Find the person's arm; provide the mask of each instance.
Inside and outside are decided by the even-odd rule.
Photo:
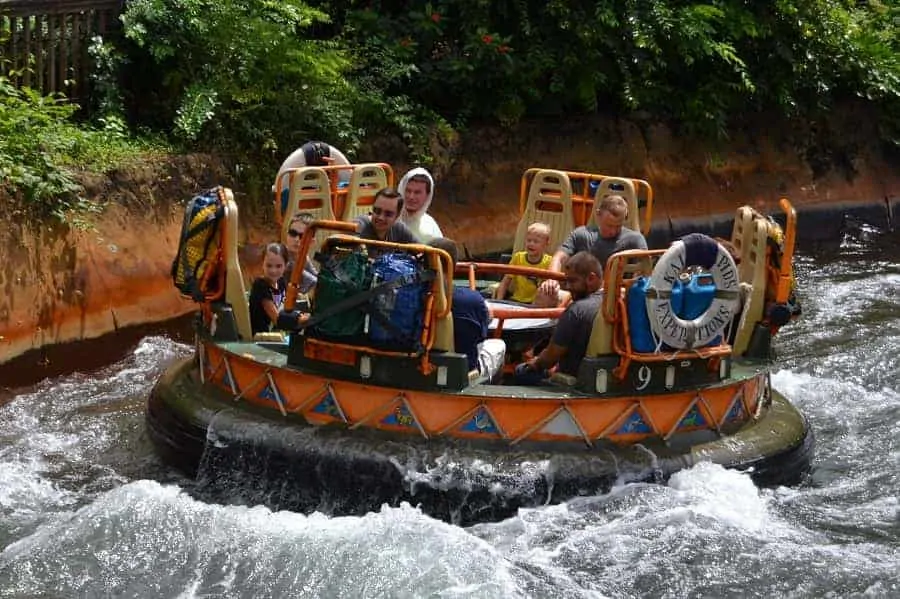
[[[512,276],[508,274],[503,277],[503,278],[495,293],[495,299],[505,299],[510,291],[510,287],[512,282]]]
[[[314,266],[311,264],[309,259],[307,259],[301,276],[301,280],[299,285],[299,289],[301,293],[309,294],[313,288],[317,283],[317,273]]]
[[[276,324],[278,317],[278,311],[273,300],[272,301],[271,297],[261,299],[261,305],[264,311],[272,324]]]
[[[548,270],[555,272],[562,272],[566,262],[571,254],[564,249],[560,248],[553,256],[549,265]]]
[[[566,353],[579,325],[571,310],[567,310],[560,318],[551,340],[547,347],[537,356],[527,362],[528,368],[538,371],[546,370],[556,365],[559,361]]]
[[[249,298],[247,303],[260,307],[267,317],[273,324],[277,319],[277,309],[274,302],[274,297],[267,281],[262,278],[258,278],[253,281]]]
[[[626,249],[643,250],[647,250],[648,246],[645,237],[638,231],[634,231],[628,244]]]
[[[557,344],[551,341],[545,349],[537,356],[527,362],[529,369],[540,372],[548,369],[556,365],[559,361],[566,353],[568,348]]]
[[[554,297],[559,293],[560,289],[559,281],[552,279],[544,279],[538,286],[538,293],[546,297]],[[563,272],[563,268],[570,255],[567,251],[561,248],[556,252],[551,260],[548,270],[555,272]]]
[[[569,257],[575,253],[578,242],[578,236],[583,227],[578,227],[571,232],[553,255],[548,270],[555,272],[561,273]],[[547,297],[551,297],[559,293],[560,287],[558,280],[548,279],[541,282],[538,288],[540,293]]]

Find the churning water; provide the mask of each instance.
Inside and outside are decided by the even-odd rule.
[[[70,374],[14,391],[11,400],[0,408],[0,597],[646,597],[900,597],[900,392],[900,245],[897,238],[862,226],[833,247],[809,250],[797,261],[804,318],[782,331],[776,345],[783,357],[772,382],[807,413],[818,437],[812,477],[801,487],[758,490],[746,475],[704,463],[674,476],[667,485],[629,484],[602,495],[520,512],[511,520],[462,528],[431,519],[410,506],[386,507],[360,518],[270,511],[266,508],[202,503],[185,492],[193,484],[157,461],[144,431],[144,402],[153,383],[167,365],[191,349],[164,336],[146,336],[124,360],[88,374]]]

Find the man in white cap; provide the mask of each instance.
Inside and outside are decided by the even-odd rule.
[[[443,238],[443,233],[433,217],[427,213],[433,199],[434,185],[432,176],[425,168],[417,167],[410,170],[402,177],[397,189],[404,199],[404,207],[399,220],[409,228],[420,243],[427,243],[436,238]]]

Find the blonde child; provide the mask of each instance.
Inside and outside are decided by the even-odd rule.
[[[253,282],[250,293],[249,302],[249,309],[252,333],[269,332],[276,321],[285,298],[286,286],[284,275],[288,260],[288,252],[285,246],[279,243],[271,243],[266,246],[263,265],[264,276],[256,278]]]
[[[535,222],[528,226],[525,239],[525,250],[513,254],[510,265],[517,266],[526,266],[548,270],[553,256],[546,253],[550,240],[550,228],[546,223]],[[545,305],[556,304],[549,298],[545,298],[538,293],[539,278],[531,276],[509,274],[504,277],[497,291],[496,298],[501,299],[506,298],[507,294],[511,294],[509,298],[513,301],[525,304]]]

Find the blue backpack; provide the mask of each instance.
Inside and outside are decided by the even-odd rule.
[[[370,340],[376,343],[402,347],[408,349],[420,349],[419,342],[424,324],[424,305],[429,282],[433,277],[433,273],[425,270],[416,257],[406,253],[386,253],[378,257],[372,266],[373,286],[390,282],[399,283],[387,292],[373,297],[370,309],[370,319],[369,334]]]

